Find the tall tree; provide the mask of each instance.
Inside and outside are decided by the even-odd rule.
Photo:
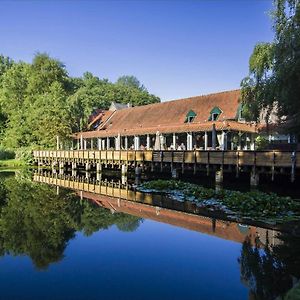
[[[140,90],[142,91],[146,91],[146,89],[144,85],[140,83],[140,81],[134,76],[126,75],[122,75],[124,76],[119,77],[116,82],[117,85],[121,85],[126,86],[131,88],[135,88]]]
[[[242,99],[248,111],[258,117],[259,113],[263,110],[267,111],[266,118],[268,118],[268,113],[275,107],[278,117],[284,120],[287,118],[287,125],[289,125],[289,131],[300,134],[300,103],[299,99],[300,91],[300,0],[274,0],[273,23],[273,27],[275,34],[274,39],[272,43],[265,43],[256,45],[250,58],[249,69],[249,76],[242,81]]]

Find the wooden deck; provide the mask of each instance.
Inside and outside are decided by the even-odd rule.
[[[215,165],[224,165],[262,167],[287,168],[300,168],[300,152],[280,151],[120,151],[108,150],[104,151],[80,150],[74,150],[72,151],[33,151],[34,160],[42,164],[50,163],[54,161],[59,161],[69,163],[73,162],[84,163],[118,164],[145,163],[157,163],[180,164]]]

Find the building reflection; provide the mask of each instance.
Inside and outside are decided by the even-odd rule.
[[[272,229],[242,224],[235,222],[219,219],[215,216],[211,216],[210,212],[205,211],[194,203],[188,201],[182,202],[172,199],[167,196],[162,194],[144,193],[133,189],[127,182],[127,177],[123,178],[119,181],[98,180],[98,178],[94,178],[88,177],[84,174],[74,177],[67,175],[54,174],[46,171],[47,172],[34,173],[33,180],[37,182],[41,182],[74,190],[79,197],[86,199],[95,203],[101,207],[117,212],[129,214],[141,218],[150,219],[160,222],[219,237],[224,239],[242,243],[247,240],[253,245],[260,247],[279,244],[280,240],[277,238],[278,232]]]

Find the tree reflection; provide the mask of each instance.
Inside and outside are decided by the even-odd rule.
[[[0,255],[10,254],[11,255],[28,255],[38,269],[43,269],[48,267],[50,263],[57,262],[63,258],[64,251],[69,240],[73,238],[76,231],[81,230],[85,235],[89,235],[101,229],[106,229],[115,223],[120,230],[135,230],[138,226],[140,222],[138,218],[119,213],[113,214],[108,210],[97,206],[87,201],[80,201],[73,193],[61,189],[59,197],[56,193],[56,188],[46,185],[34,183],[28,180],[18,180],[12,177],[0,178]]]
[[[268,242],[264,249],[259,249],[258,245],[253,247],[248,238],[243,244],[241,254],[239,261],[241,269],[241,279],[249,288],[249,299],[263,300],[274,299],[279,296],[283,296],[293,285],[294,280],[300,277],[300,264],[299,260],[300,242],[299,238],[284,234],[279,234],[277,245],[270,246]]]

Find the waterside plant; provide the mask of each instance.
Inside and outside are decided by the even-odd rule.
[[[279,196],[273,193],[267,193],[255,190],[247,192],[234,191],[223,189],[218,190],[180,181],[170,180],[157,180],[144,183],[140,188],[141,190],[151,192],[161,192],[169,194],[175,198],[177,197],[182,200],[194,201],[198,206],[205,207],[214,208],[218,210],[222,210],[229,215],[233,215],[244,218],[250,218],[253,220],[259,220],[279,223],[296,220],[300,220],[300,202],[289,197],[285,197]]]

